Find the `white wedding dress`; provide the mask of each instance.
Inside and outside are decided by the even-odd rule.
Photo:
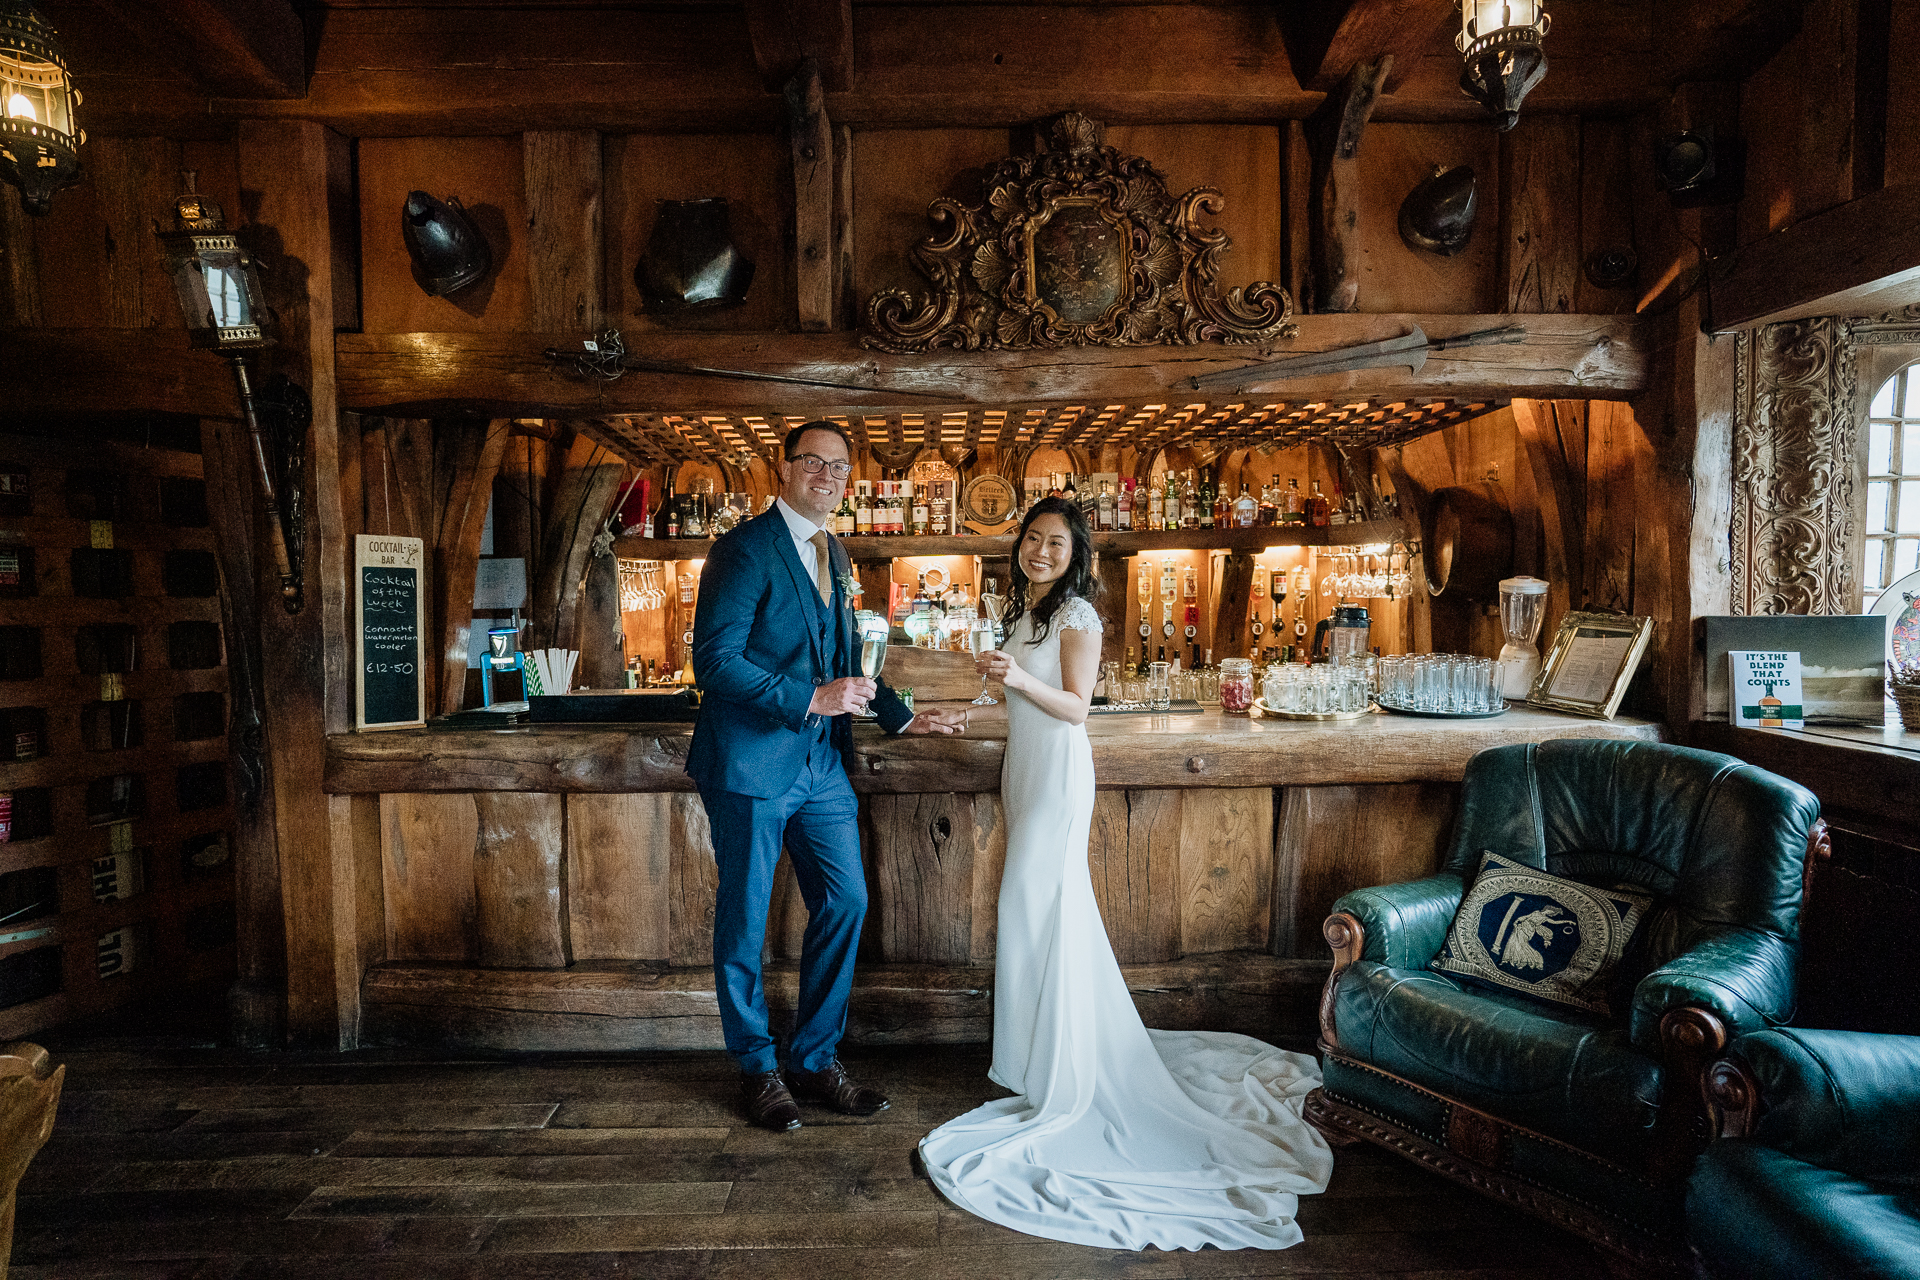
[[[1097,908],[1087,859],[1095,776],[1086,728],[1054,719],[1018,692],[1007,691],[1008,741],[1001,781],[1008,849],[998,911],[992,1080],[1020,1095],[988,1103],[932,1131],[919,1145],[933,1183],[951,1202],[985,1219],[1040,1237],[1109,1248],[1285,1248],[1304,1238],[1295,1222],[1298,1195],[1322,1192],[1333,1168],[1330,1147],[1299,1115],[1304,1096],[1321,1082],[1316,1060],[1231,1033],[1146,1030],[1131,1000]],[[1075,597],[1057,611],[1049,637],[1034,643],[1031,613],[1021,619],[1004,647],[1036,679],[1061,688],[1060,632],[1102,629],[1092,605]]]

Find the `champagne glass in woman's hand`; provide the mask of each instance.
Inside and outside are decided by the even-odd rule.
[[[974,620],[968,631],[968,649],[977,659],[982,654],[995,649],[994,624],[990,618],[981,617]],[[987,692],[987,675],[982,673],[982,688],[979,696],[972,700],[972,705],[995,705],[999,702]]]

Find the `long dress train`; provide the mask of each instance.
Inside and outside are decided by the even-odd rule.
[[[1283,1248],[1298,1242],[1297,1195],[1322,1192],[1333,1168],[1330,1148],[1299,1114],[1305,1095],[1320,1082],[1315,1060],[1232,1033],[1149,1031],[1132,1003],[1096,905],[1087,858],[1095,779],[1086,728],[1054,719],[1016,691],[1007,692],[1009,727],[1002,783],[1008,850],[998,912],[992,1079],[1020,1096],[990,1102],[932,1131],[919,1146],[933,1182],[951,1202],[991,1221],[1044,1238],[1114,1248]],[[1035,643],[1030,613],[1018,624],[1005,649],[1029,674],[1060,688],[1059,634],[1066,629],[1101,630],[1092,606],[1076,597],[1059,609],[1049,635]]]

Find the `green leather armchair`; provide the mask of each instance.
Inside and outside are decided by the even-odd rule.
[[[1359,890],[1338,899],[1324,929],[1335,956],[1320,1008],[1324,1085],[1307,1099],[1305,1114],[1336,1142],[1369,1140],[1643,1262],[1680,1266],[1686,1257],[1681,1187],[1709,1132],[1701,1080],[1731,1036],[1784,1023],[1792,1014],[1804,866],[1825,832],[1814,796],[1792,782],[1720,754],[1649,743],[1563,740],[1483,751],[1467,765],[1452,839],[1440,873],[1422,880]],[[1656,898],[1620,968],[1612,1019],[1493,991],[1428,970],[1484,851],[1596,886],[1633,885]]]
[[[1920,1279],[1920,1204],[1913,1193],[1920,1180],[1920,1037],[1806,1029],[1782,1029],[1741,1037],[1710,1073],[1710,1092],[1723,1108],[1723,1138],[1701,1155],[1689,1182],[1685,1211],[1694,1248],[1709,1273],[1732,1280],[1799,1280],[1807,1276]]]

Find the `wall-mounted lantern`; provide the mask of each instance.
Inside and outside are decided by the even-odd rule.
[[[1517,124],[1520,106],[1527,93],[1544,77],[1547,65],[1541,45],[1551,20],[1540,0],[1456,0],[1461,13],[1461,31],[1455,41],[1464,61],[1460,82],[1464,93],[1482,103],[1493,116],[1497,130],[1507,131]]]
[[[27,0],[0,0],[0,178],[18,188],[23,209],[39,217],[49,213],[53,194],[79,181],[81,167],[77,152],[86,139],[85,131],[77,127],[76,114],[82,95],[72,87],[63,52],[51,28]]]
[[[301,608],[300,559],[304,523],[299,488],[306,430],[312,411],[303,389],[283,380],[272,396],[257,396],[251,384],[247,355],[275,344],[254,263],[225,224],[220,206],[194,191],[194,173],[184,174],[185,193],[175,202],[176,226],[171,230],[156,230],[166,268],[181,306],[191,347],[223,352],[231,365],[255,456],[257,475],[286,609],[291,614]],[[275,437],[270,446],[259,421],[263,412],[274,418]],[[283,514],[277,490],[287,489],[291,498]],[[275,486],[276,470],[284,483]]]

